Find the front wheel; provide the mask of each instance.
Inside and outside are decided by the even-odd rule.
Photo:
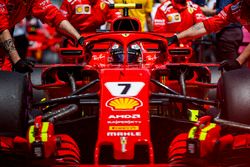
[[[246,69],[241,69],[229,71],[224,73],[221,78],[218,85],[217,95],[220,101],[222,111],[221,112],[220,116],[224,119],[231,121],[233,121],[246,124],[250,124],[250,113],[249,115],[250,107],[250,69],[244,68]]]

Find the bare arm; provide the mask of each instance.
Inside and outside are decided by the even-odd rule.
[[[153,31],[152,19],[151,14],[152,13],[146,13],[146,22],[148,30],[149,31]]]
[[[236,60],[242,65],[243,64],[247,61],[250,56],[250,42],[248,45]]]
[[[2,46],[8,54],[9,55],[11,59],[14,64],[19,60],[20,60],[20,57],[15,47],[14,42],[8,29],[4,30],[1,34],[0,32],[0,41]]]
[[[77,31],[69,22],[70,21],[64,20],[59,24],[59,25],[58,27],[60,31],[61,31],[65,34],[66,32],[66,34],[71,36],[73,38],[78,40],[81,36]]]
[[[204,26],[203,22],[199,22],[201,23],[198,23],[194,25],[188,29],[184,31],[180,32],[182,33],[177,34],[177,37],[179,40],[185,38],[189,38],[191,39],[200,37],[206,34],[207,32]]]

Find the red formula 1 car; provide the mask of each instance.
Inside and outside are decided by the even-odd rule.
[[[1,95],[0,102],[1,109],[0,134],[0,155],[1,166],[124,166],[222,166],[249,165],[249,124],[250,118],[249,114],[250,74],[248,69],[237,70],[223,74],[218,84],[211,83],[211,73],[209,64],[180,63],[171,63],[166,37],[159,34],[128,31],[117,31],[96,34],[86,37],[82,64],[67,64],[43,66],[37,67],[42,69],[40,86],[28,82],[34,78],[13,72],[0,72],[1,81],[0,88]],[[47,99],[34,103],[31,85],[33,89],[44,90]],[[209,89],[215,89],[218,85],[217,92],[218,97],[215,101],[208,98]],[[67,54],[72,53],[77,56],[80,49],[69,48]]]

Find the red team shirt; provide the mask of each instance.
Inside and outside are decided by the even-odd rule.
[[[108,21],[108,22],[121,16],[120,12],[118,10],[114,9],[109,9],[108,4],[108,2],[104,0],[97,0],[97,2],[93,5],[88,1],[90,0],[64,0],[60,8],[60,9],[67,18],[76,29],[82,33],[87,32],[95,32],[97,28],[98,29],[99,29],[101,25]]]
[[[219,14],[203,22],[206,29],[208,33],[212,32],[216,32],[223,28],[225,26],[232,22],[240,22],[242,26],[244,26],[249,32],[250,30],[250,22],[248,22],[240,16],[245,14],[243,12],[241,15],[240,7],[241,9],[241,4],[242,0],[236,0],[231,4],[227,5]],[[250,11],[246,11],[246,12],[250,12]],[[250,18],[249,19],[250,21]]]
[[[43,22],[53,26],[58,26],[61,22],[62,21],[66,19],[56,7],[52,5],[52,3],[48,0],[0,0],[0,33],[5,30],[7,29],[11,30],[15,25],[28,15],[32,15],[38,18]],[[10,71],[12,71],[12,65],[10,61],[8,56],[4,55],[7,54],[2,50],[4,49],[0,48],[0,58],[3,63],[4,64],[0,63],[1,67],[1,70]]]
[[[60,22],[66,19],[55,6],[53,6],[51,2],[48,0],[26,0],[26,3],[25,0],[0,0],[0,32],[1,32],[6,29],[10,29],[12,28],[19,22],[28,15],[32,15],[40,19],[41,21],[54,26],[59,25]]]
[[[164,32],[173,33],[180,32],[187,29],[188,28],[196,23],[203,21],[205,18],[199,6],[189,1],[186,2],[187,5],[185,6],[178,4],[175,3],[174,0],[167,0],[158,7],[154,20],[154,29],[153,27],[154,32]]]

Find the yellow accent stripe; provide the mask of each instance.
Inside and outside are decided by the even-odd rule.
[[[194,139],[196,130],[197,130],[197,127],[192,127],[189,132],[188,135],[189,140],[190,139]]]
[[[114,8],[136,8],[136,4],[134,3],[123,4],[121,3],[116,3],[118,4],[114,4]]]
[[[34,125],[32,125],[31,127],[30,125],[29,133],[28,137],[29,135],[29,143],[33,143],[35,141],[34,132]]]
[[[48,133],[49,122],[43,122],[42,126],[41,135],[41,139],[44,143],[45,142],[48,140],[48,135],[47,131]]]
[[[217,125],[214,123],[210,123],[209,125],[202,129],[199,137],[199,141],[200,139],[201,141],[206,139],[207,133],[207,132],[212,129]]]
[[[189,109],[190,113],[189,121],[190,119],[190,121],[197,122],[198,120],[198,118],[199,110],[195,110]]]

